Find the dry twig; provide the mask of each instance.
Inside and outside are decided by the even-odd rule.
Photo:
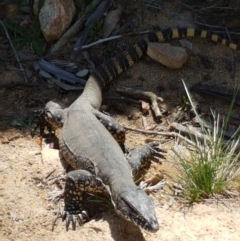
[[[172,132],[163,132],[153,131],[138,129],[133,128],[125,126],[122,126],[127,130],[129,130],[144,134],[157,135],[167,136],[170,137],[179,138],[179,139],[184,141],[188,144],[192,145],[193,146],[195,145],[194,142],[193,142],[187,138],[178,133]]]
[[[151,101],[151,107],[156,117],[158,118],[162,117],[162,114],[158,106],[158,101],[162,101],[161,102],[164,100],[160,97],[156,96],[153,92],[137,90],[130,88],[120,87],[122,88],[118,88],[117,91],[123,94],[135,97],[136,98],[141,98],[146,99],[150,101]]]
[[[203,134],[196,130],[197,129],[190,126],[186,127],[178,123],[174,122],[170,124],[170,129],[172,129],[176,130],[185,135],[189,136],[193,136],[200,140],[209,140],[209,137],[207,135]]]
[[[2,26],[4,30],[8,40],[10,44],[12,49],[13,49],[15,56],[19,64],[19,66],[23,74],[25,81],[26,82],[28,82],[28,80],[24,69],[18,56],[13,44],[6,28],[5,27],[5,26],[1,19],[0,18],[0,23]]]

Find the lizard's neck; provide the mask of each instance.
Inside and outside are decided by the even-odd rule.
[[[85,87],[83,92],[79,98],[74,102],[74,105],[82,104],[86,104],[89,103],[93,108],[98,109],[100,108],[102,101],[102,89],[100,86],[100,85],[95,77],[91,75],[88,80]]]

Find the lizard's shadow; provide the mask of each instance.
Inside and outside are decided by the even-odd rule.
[[[102,219],[107,221],[109,225],[111,231],[111,235],[114,240],[117,241],[145,241],[145,239],[140,229],[135,225],[129,221],[125,220],[117,215],[114,210],[112,210],[102,214]]]

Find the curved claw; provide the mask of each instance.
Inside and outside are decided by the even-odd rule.
[[[160,158],[165,159],[164,153],[166,153],[168,152],[160,147],[158,142],[151,142],[147,144],[149,146],[151,154],[155,157],[156,157]]]
[[[90,220],[90,218],[88,214],[87,211],[83,210],[82,213],[82,217],[85,223],[86,222]]]
[[[139,185],[140,188],[145,191],[149,191],[150,192],[159,190],[163,188],[166,182],[164,179],[160,181],[156,184],[152,186],[151,183],[149,186],[145,181],[141,181]]]
[[[66,230],[68,231],[70,224],[71,222],[72,224],[72,229],[75,230],[76,230],[76,227],[78,221],[79,226],[81,226],[90,219],[86,211],[82,211],[81,213],[77,214],[71,214],[67,211],[64,211],[62,217],[62,221],[66,221]]]
[[[63,217],[65,217],[66,221],[66,229],[68,232],[68,228],[70,224],[70,223],[72,220],[72,215],[69,214],[69,216],[67,212],[65,212]],[[62,221],[65,221],[63,218]]]

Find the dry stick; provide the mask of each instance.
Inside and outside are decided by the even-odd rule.
[[[150,30],[145,30],[147,31],[136,32],[132,32],[123,34],[110,37],[102,39],[100,39],[97,41],[90,44],[81,46],[82,47],[74,48],[74,50],[78,50],[87,49],[96,45],[101,44],[105,42],[111,41],[117,39],[129,36],[134,36],[147,34],[151,32]]]
[[[197,11],[204,11],[202,10],[208,9],[215,8],[215,5],[216,7],[218,2],[208,6],[200,8],[201,9],[196,9],[194,10],[192,6],[186,4],[178,0],[174,0],[177,2],[187,8],[191,10],[196,12]],[[221,2],[221,1],[222,0],[218,1]]]
[[[195,12],[197,12],[198,10],[198,12],[214,8],[217,9],[221,9],[221,10],[225,9],[234,10],[233,8],[223,7],[219,7],[217,6],[218,2],[216,3],[214,4],[209,6],[203,7],[199,9],[196,9]],[[223,2],[221,0],[219,2]]]
[[[230,53],[231,57],[230,55],[231,61],[230,60],[231,66],[231,78],[234,78],[235,76],[235,69],[234,65],[235,67],[234,60],[233,50],[231,50]]]
[[[56,168],[52,169],[49,173],[48,172],[45,178],[46,179],[48,179],[56,170]]]
[[[0,84],[0,88],[4,88],[9,89],[19,86],[33,87],[37,87],[40,85],[37,83],[32,83],[26,82],[22,80],[21,82],[16,82],[12,81],[8,83],[4,84]]]
[[[152,131],[140,129],[130,128],[132,127],[122,126],[127,130],[129,130],[144,134],[157,135],[167,136],[170,137],[179,138],[179,139],[184,141],[188,144],[189,144],[193,146],[195,146],[194,142],[193,142],[185,137],[178,133],[172,132],[162,132]]]
[[[137,90],[130,88],[120,87],[122,88],[118,88],[117,91],[123,94],[135,97],[136,98],[143,98],[151,101],[151,107],[156,117],[158,118],[162,117],[162,114],[158,106],[158,101],[161,101],[162,103],[163,99],[162,98],[157,96],[152,92],[147,91],[143,91]]]
[[[56,217],[54,218],[52,224],[52,228],[51,230],[53,233],[54,229],[54,228],[58,219],[62,217],[62,212],[61,211],[60,204],[58,204],[58,209]]]
[[[229,32],[227,27],[225,27],[225,30],[227,34],[229,41],[232,42],[232,40]]]
[[[183,135],[194,136],[197,138],[201,140],[209,140],[209,137],[207,135],[203,134],[196,130],[197,129],[190,126],[186,127],[178,123],[174,122],[170,124],[170,130],[171,128],[178,131],[180,131],[178,132],[185,134]]]
[[[84,45],[78,48],[74,48],[74,50],[82,50],[90,48],[96,45],[97,45],[114,40],[121,38],[123,38],[129,36],[134,36],[143,35],[147,34],[151,32],[150,30],[145,30],[147,31],[136,32],[132,32],[124,34],[114,36],[102,39],[99,40],[94,42],[87,45]],[[66,54],[70,52],[72,52],[72,50],[57,52],[51,52],[53,50],[50,50],[50,53],[47,54],[47,55],[40,57],[30,58],[22,59],[22,61],[26,61],[35,60],[43,59],[52,56],[62,54]],[[53,48],[55,48],[54,46]]]
[[[26,74],[20,60],[14,47],[10,37],[6,28],[5,27],[5,26],[1,19],[0,18],[0,23],[2,26],[4,30],[8,40],[10,44],[12,49],[13,49],[15,56],[19,64],[19,66],[23,74],[25,81],[26,82],[28,82]]]

